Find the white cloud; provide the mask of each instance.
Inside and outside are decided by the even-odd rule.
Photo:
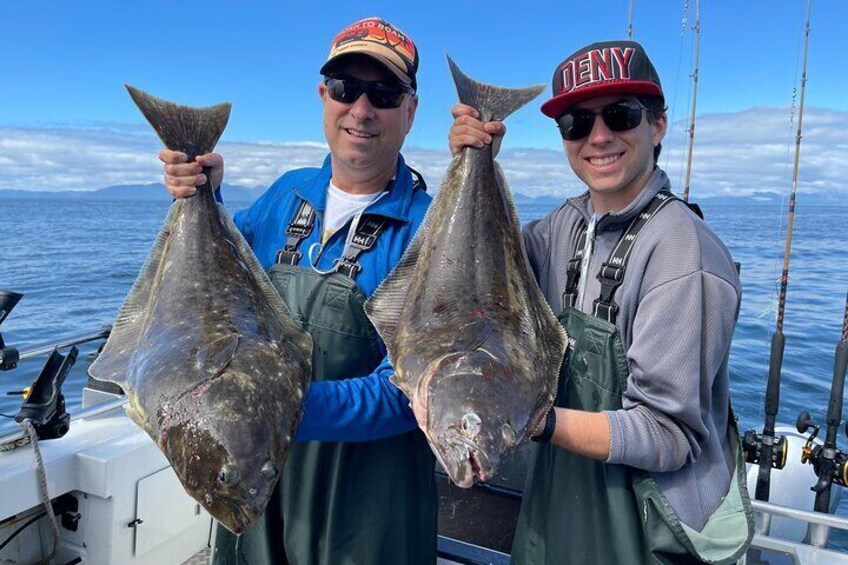
[[[91,190],[113,185],[158,182],[163,171],[156,157],[160,144],[145,127],[116,124],[96,124],[86,128],[36,128],[0,127],[0,189],[49,190]],[[786,193],[791,183],[795,128],[788,108],[754,108],[736,113],[698,116],[691,190],[696,197],[722,194],[747,195],[757,192]],[[848,129],[848,112],[809,108],[805,110],[799,190],[848,193],[848,182],[842,173],[848,168],[845,134]],[[307,141],[299,142],[223,142],[218,149],[226,156],[226,182],[250,187],[265,186],[282,173],[301,166],[319,166],[328,149],[323,142]],[[580,182],[574,177],[561,150],[509,148],[508,140],[499,159],[513,191],[531,195],[566,196],[583,190]],[[677,190],[681,190],[686,157],[686,123],[673,123],[665,140],[660,164],[666,168]],[[403,151],[409,163],[423,174],[432,188],[438,187],[450,158],[447,149],[425,149],[409,147]]]

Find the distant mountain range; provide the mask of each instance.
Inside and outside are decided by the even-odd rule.
[[[170,201],[171,197],[161,183],[141,185],[118,185],[90,191],[52,191],[0,190],[0,199],[57,199],[155,201]],[[779,194],[766,192],[745,196],[732,196],[694,197],[695,201],[705,206],[779,206],[785,203],[785,197]],[[798,193],[799,206],[848,206],[848,195],[827,193]],[[264,192],[265,187],[248,188],[244,186],[224,184],[221,191],[227,203],[250,203]],[[563,197],[543,196],[535,197],[516,192],[513,199],[518,206],[528,205],[553,207],[563,202]]]
[[[161,182],[143,185],[118,185],[90,191],[39,191],[17,190],[0,190],[0,199],[41,199],[120,200],[143,201],[169,201],[173,199]],[[222,193],[227,201],[238,202],[252,202],[266,189],[262,187],[253,189],[242,186],[223,184]]]

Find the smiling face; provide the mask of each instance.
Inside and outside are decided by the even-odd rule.
[[[574,172],[588,186],[595,211],[599,213],[621,210],[631,203],[644,187],[654,168],[654,148],[664,137],[668,120],[665,114],[653,120],[648,120],[647,111],[643,109],[642,122],[635,128],[627,131],[617,132],[610,130],[600,116],[596,116],[591,133],[583,139],[572,141],[562,141],[565,151]],[[580,103],[574,107],[597,111],[609,104],[629,98],[627,96],[615,95],[594,98]]]
[[[381,179],[390,180],[395,174],[398,154],[403,144],[405,137],[412,127],[417,106],[417,96],[405,93],[399,108],[378,109],[372,105],[364,93],[355,102],[348,104],[332,100],[327,92],[327,88],[322,82],[317,88],[323,104],[323,127],[332,157],[334,184],[344,189],[346,185],[375,180],[375,190],[382,190]],[[379,80],[390,82],[396,80],[390,72],[372,59],[365,57],[354,57],[337,68],[333,74],[363,80]]]

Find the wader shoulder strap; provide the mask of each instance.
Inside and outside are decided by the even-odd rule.
[[[298,249],[303,239],[306,239],[311,233],[314,227],[315,215],[315,210],[308,202],[302,200],[294,216],[285,231],[287,238],[284,248],[277,251],[275,258],[275,263],[280,264],[297,265],[302,257],[302,253]]]
[[[420,189],[426,192],[427,186],[421,173],[411,167],[407,165],[413,177],[413,182],[412,187],[413,191]]]
[[[354,279],[361,269],[357,258],[364,252],[372,248],[376,242],[376,238],[385,225],[386,220],[378,217],[365,216],[356,228],[356,232],[336,266],[336,270]],[[275,258],[277,264],[297,265],[302,257],[302,253],[298,249],[302,241],[310,235],[314,227],[316,213],[313,207],[305,200],[300,203],[292,220],[285,231],[287,238],[284,248],[277,251]],[[422,175],[410,167],[413,178],[413,190],[422,190],[426,191],[427,187]],[[394,179],[387,185],[387,190],[394,181]]]
[[[601,290],[600,297],[593,302],[593,315],[614,324],[619,308],[613,299],[618,288],[623,282],[626,266],[635,241],[642,228],[664,207],[669,203],[675,200],[681,200],[670,192],[664,190],[657,193],[648,205],[633,219],[612,250],[606,262],[603,263],[597,276],[601,284]]]
[[[335,267],[336,271],[354,279],[361,270],[361,265],[357,262],[361,254],[371,249],[375,244],[378,236],[386,224],[387,220],[381,217],[368,215],[363,217],[355,226],[355,234],[345,248],[342,255]],[[412,189],[426,191],[427,187],[422,175],[417,171],[408,166],[413,178]],[[394,182],[394,178],[386,187],[387,192]]]
[[[386,223],[386,219],[381,217],[368,215],[363,217],[356,227],[356,231],[349,244],[344,251],[342,256],[338,261],[336,268],[337,271],[355,280],[355,278],[361,269],[358,259],[361,254],[369,250],[375,245],[378,235],[382,230]]]
[[[587,227],[584,221],[579,232],[576,250],[573,256],[568,262],[566,272],[566,281],[565,290],[562,298],[563,308],[575,306],[579,284],[581,262],[583,257],[587,232]]]

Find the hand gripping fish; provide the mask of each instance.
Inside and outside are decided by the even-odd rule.
[[[93,379],[117,383],[128,394],[128,416],[149,434],[167,457],[186,491],[235,534],[245,531],[262,515],[280,474],[301,413],[302,401],[311,373],[311,338],[294,323],[253,253],[207,184],[199,188],[196,196],[175,200],[146,262],[118,315],[104,350],[88,370]],[[130,95],[168,148],[186,153],[190,161],[214,148],[228,120],[230,104],[198,109],[175,105],[128,86]]]
[[[516,212],[502,171],[493,158],[491,144],[480,149],[468,147],[450,164],[439,192],[405,255],[366,305],[365,310],[385,342],[395,373],[391,380],[410,398],[410,405],[435,454],[455,484],[470,488],[476,475],[482,482],[492,478],[504,456],[532,434],[552,405],[556,394],[558,373],[566,346],[566,334],[546,303],[527,261]],[[477,109],[482,121],[501,120],[537,96],[544,88],[505,89],[474,82],[447,58],[461,102]]]

